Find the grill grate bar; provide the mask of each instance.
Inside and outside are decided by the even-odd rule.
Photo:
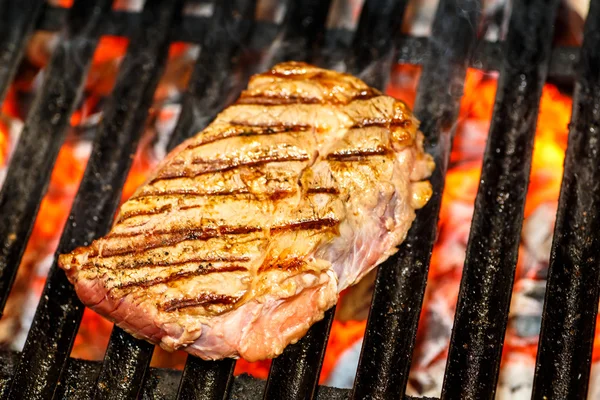
[[[389,74],[394,46],[394,39],[399,30],[404,10],[407,4],[406,0],[367,0],[363,6],[353,48],[348,53],[346,62],[349,69],[371,84],[382,85],[378,88],[382,90]],[[296,344],[288,346],[282,355],[273,360],[265,393],[264,399],[277,399],[285,397],[291,399],[309,399],[314,397],[317,389],[319,376],[331,325],[335,312],[334,308],[326,313],[324,319],[310,328],[307,335]],[[363,46],[376,43],[377,52],[366,53]],[[373,35],[371,30],[374,26],[378,26],[377,35]],[[384,77],[378,76],[377,72],[383,73]]]
[[[143,29],[134,38],[122,67],[124,72],[118,86],[113,93],[114,99],[123,98],[131,105],[136,115],[128,121],[137,123],[128,127],[134,135],[132,142],[137,144],[137,140],[142,133],[156,87],[164,69],[168,53],[171,28],[179,24],[183,7],[183,0],[170,1],[156,0],[146,0],[141,16]],[[152,357],[154,346],[144,340],[137,339],[115,326],[113,330],[96,386],[95,399],[127,399],[137,397],[140,391]],[[136,144],[130,149],[135,151]],[[137,75],[141,76],[137,79],[133,78]],[[139,70],[146,71],[140,74]]]
[[[153,94],[162,70],[161,64],[167,57],[169,17],[173,14],[172,5],[164,5],[159,8],[147,6],[143,16],[147,22],[139,36],[135,36],[130,45],[110,101],[104,111],[105,115],[97,135],[87,168],[60,242],[57,254],[68,252],[81,245],[89,245],[91,241],[108,230],[117,207],[124,182],[151,103]],[[26,398],[39,397],[46,398],[53,393],[67,361],[83,312],[83,307],[62,270],[58,268],[55,261],[53,265],[24,348],[12,387],[12,396]]]
[[[586,398],[589,380],[599,293],[600,266],[598,260],[600,221],[600,130],[600,116],[597,111],[600,107],[600,34],[600,3],[592,1],[586,24],[584,40],[579,65],[579,75],[576,84],[564,173],[555,228],[540,338],[533,394],[533,399],[552,398]]]
[[[366,0],[362,8],[358,25],[352,43],[345,61],[348,73],[355,74],[369,85],[384,91],[387,84],[396,51],[395,46],[397,41],[408,0]]]
[[[313,325],[305,336],[296,343],[287,346],[283,354],[275,359],[269,374],[265,390],[264,399],[310,399],[314,398],[318,385],[318,380],[329,334],[335,313],[335,307],[325,313],[324,319]]]
[[[98,40],[100,27],[110,8],[110,0],[98,0],[93,2],[77,1],[69,14],[68,22],[48,67],[48,75],[27,117],[24,128],[10,164],[0,197],[0,315],[3,310],[18,267],[32,229],[37,211],[50,179],[51,171],[69,124],[69,119],[78,101],[89,65]]]
[[[425,63],[428,57],[428,52],[429,41],[427,37],[415,37],[400,34],[396,41],[397,51],[396,63],[420,65]],[[504,43],[500,42],[480,41],[475,49],[469,64],[470,67],[486,71],[498,71],[502,63],[503,54],[502,50]],[[579,51],[579,47],[557,47],[552,49],[548,73],[549,77],[574,77]],[[135,12],[119,11],[113,11],[102,28],[102,34],[129,37],[137,30],[140,24],[139,14]],[[183,17],[180,26],[175,28],[172,40],[193,43],[202,43],[207,30],[208,17],[188,15]],[[38,29],[53,31],[57,31],[63,26],[68,9],[56,7],[47,6],[42,13]],[[254,40],[249,43],[250,48],[254,50],[261,49],[276,36],[278,29],[276,25],[270,22],[260,21],[256,23]],[[352,40],[353,32],[343,29],[334,29],[326,32],[325,36],[340,38],[341,42],[334,43],[332,51]]]
[[[29,38],[41,13],[44,4],[44,0],[24,0],[18,1],[4,0],[0,2],[0,105],[4,99],[10,83],[13,79]]]
[[[184,96],[181,114],[168,146],[169,152],[182,142],[207,126],[222,109],[224,105],[241,91],[241,85],[232,78],[252,32],[256,4],[256,0],[228,0],[215,3],[215,9],[202,44],[201,52],[195,66],[187,91]]]
[[[217,35],[215,39],[207,38],[209,49],[220,49],[214,52],[210,51],[201,52],[192,83],[185,98],[181,117],[170,144],[171,149],[183,139],[204,128],[227,103],[223,97],[233,100],[241,90],[241,86],[223,91],[222,84],[214,85],[220,81],[225,82],[238,57],[239,50],[237,46],[223,52],[226,43],[219,43],[218,39],[224,35]],[[229,392],[235,361],[229,359],[213,362],[188,357],[178,395],[179,398],[187,398],[192,394],[202,399],[223,398]],[[280,40],[296,44],[306,56],[312,56],[317,44],[310,41],[297,41],[298,35],[307,35],[310,30],[314,41],[321,41],[321,35],[314,32],[324,32],[327,11],[320,1],[308,0],[300,3],[292,2],[280,32]],[[275,44],[265,59],[270,64],[281,58],[279,47]],[[243,32],[239,37],[246,37],[247,30],[239,19],[234,25]],[[217,95],[213,98],[204,96],[205,89],[209,84]],[[245,15],[249,17],[250,11],[254,12],[254,1],[250,10],[246,4],[246,14],[238,12],[229,12],[229,14]],[[215,54],[230,55],[214,65]],[[297,25],[297,22],[308,18],[308,26]],[[202,53],[208,55],[202,59]],[[218,378],[222,382],[214,382]],[[311,16],[310,12],[318,13]],[[323,24],[320,28],[317,23]],[[288,27],[289,23],[295,26]]]
[[[206,361],[196,357],[189,356],[182,375],[177,396],[180,399],[200,399],[204,400],[215,399],[228,399],[233,381],[233,375],[235,364],[235,360],[229,359],[214,361]]]
[[[235,83],[231,76],[235,71],[249,39],[253,24],[257,0],[229,0],[215,3],[215,9],[188,87],[183,99],[182,110],[176,127],[171,137],[168,147],[170,151],[182,142],[207,126],[230,100],[241,91],[241,87]],[[231,359],[216,361],[205,361],[189,355],[181,379],[177,396],[182,399],[195,398],[202,399],[225,398],[230,389],[235,361]]]
[[[269,65],[265,66],[266,68],[283,61],[293,60],[298,61],[308,61],[317,62],[325,37],[327,16],[331,5],[331,0],[294,0],[288,1],[286,5],[287,9],[285,18],[278,36],[271,47],[271,51],[274,55],[266,60]]]
[[[101,369],[99,373],[95,388],[94,399],[130,399],[137,398],[144,382],[147,371],[149,367],[153,352],[155,346],[143,340],[136,339],[118,327],[114,326],[109,343]]]
[[[546,77],[558,0],[531,0],[516,3],[512,12],[505,45],[505,59],[498,84],[495,107],[484,157],[480,184],[476,200],[452,335],[442,397],[472,399],[494,398],[513,282],[523,217],[524,205],[529,177],[533,144],[541,93]]]
[[[419,212],[405,242],[401,245],[398,253],[379,268],[366,332],[353,393],[355,399],[369,398],[380,399],[401,397],[405,393],[420,312],[424,294],[432,248],[436,238],[437,224],[451,143],[460,103],[467,65],[476,39],[475,27],[479,17],[479,2],[475,0],[442,0],[438,7],[433,27],[433,39],[430,43],[430,57],[425,64],[420,81],[415,113],[422,122],[421,128],[427,139],[427,151],[435,157],[436,167],[431,182],[434,188],[434,194],[425,208]]]

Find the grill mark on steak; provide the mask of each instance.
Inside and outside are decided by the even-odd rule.
[[[308,194],[327,194],[338,195],[340,192],[338,188],[336,187],[309,187],[306,192]]]
[[[371,149],[350,149],[338,151],[327,155],[327,159],[336,161],[343,160],[353,160],[360,159],[365,157],[374,156],[379,156],[386,155],[390,153],[390,149],[383,147],[379,147]]]
[[[340,221],[334,218],[317,218],[315,219],[307,219],[295,221],[291,221],[285,224],[271,227],[270,231],[275,233],[288,230],[313,230],[324,228],[333,227],[338,225]]]
[[[367,119],[360,121],[356,121],[355,124],[350,127],[350,129],[358,129],[368,127],[380,127],[388,129],[389,128],[400,128],[407,129],[412,126],[412,121],[409,119],[405,119],[401,120],[397,119],[377,118],[372,119]]]
[[[214,273],[237,272],[247,271],[247,268],[240,266],[228,266],[230,267],[215,268],[211,267],[205,268],[198,268],[197,270],[187,271],[179,271],[164,277],[159,277],[152,279],[122,283],[114,286],[114,289],[123,289],[135,287],[141,287],[146,288],[160,284],[169,283],[185,278],[206,275]]]
[[[301,161],[305,161],[309,159],[309,155],[304,152],[295,155],[291,154],[276,155],[278,154],[263,154],[258,156],[254,159],[242,160],[220,160],[192,159],[192,164],[199,164],[207,166],[206,172],[217,172],[224,171],[243,166],[253,166],[260,165],[272,162]]]
[[[253,233],[263,230],[265,228],[242,226],[220,226],[216,228],[202,228],[196,229],[184,228],[165,230],[154,230],[152,236],[148,236],[144,244],[139,246],[133,247],[131,244],[124,248],[104,248],[100,256],[107,257],[119,255],[138,254],[146,250],[162,247],[169,247],[188,240],[206,240],[215,237],[229,235],[235,235]],[[318,218],[287,222],[287,223],[269,228],[271,232],[275,233],[288,230],[301,230],[318,229],[337,226],[340,221],[334,218]],[[112,233],[106,236],[105,239],[120,238],[132,238],[138,236],[147,236],[147,232],[122,233]]]
[[[246,94],[239,98],[236,104],[245,105],[281,105],[314,104],[321,104],[325,103],[322,99],[289,95],[262,95],[264,94],[250,95]]]
[[[183,227],[170,229],[166,230],[162,229],[157,229],[152,231],[153,235],[183,234],[190,237],[188,240],[202,240],[206,238],[210,238],[225,235],[236,235],[256,232],[264,229],[260,227],[242,226],[231,226],[223,225],[215,228],[209,228],[205,227],[201,228],[193,228]],[[136,232],[125,232],[108,234],[105,238],[119,238],[123,237],[130,238],[147,234],[147,232],[141,231]]]
[[[212,136],[208,135],[196,143],[192,143],[185,149],[188,150],[198,148],[202,146],[222,140],[230,138],[240,137],[244,136],[248,137],[266,135],[270,135],[282,133],[297,133],[306,131],[309,127],[308,125],[275,125],[271,126],[247,125],[237,123],[232,125],[231,129],[223,131],[218,131],[218,133]]]
[[[223,196],[229,196],[243,194],[250,194],[249,190],[246,188],[239,188],[241,189],[206,192],[194,192],[187,190],[166,190],[162,191],[141,193],[135,197],[131,197],[130,200],[136,200],[148,198],[157,198],[169,196],[178,196],[179,198],[190,197],[190,198],[195,197]]]
[[[145,241],[144,245],[136,246],[129,245],[122,248],[102,249],[101,256],[106,257],[121,255],[139,254],[146,250],[164,247],[170,247],[182,242],[190,240],[205,240],[216,237],[228,235],[240,235],[259,231],[262,228],[254,227],[241,227],[223,226],[216,229],[206,229],[208,228],[194,229],[184,228],[165,231],[156,231]],[[146,232],[127,234],[125,233],[108,235],[104,238],[127,237],[131,238],[140,235],[147,235]]]
[[[275,260],[267,263],[263,263],[258,269],[258,273],[263,273],[270,270],[275,270],[296,271],[301,269],[307,263],[303,260],[298,258],[294,258],[278,262]]]
[[[380,95],[371,90],[363,90],[355,96],[345,99],[333,96],[329,96],[324,98],[306,97],[296,95],[262,94],[264,93],[252,94],[245,93],[241,96],[236,103],[240,105],[302,105],[323,104],[346,105],[356,100],[367,100]]]
[[[255,159],[249,160],[240,160],[227,163],[231,160],[206,160],[196,159],[192,160],[192,164],[200,165],[204,163],[204,168],[200,168],[199,171],[180,170],[170,171],[166,171],[158,176],[149,183],[152,184],[159,182],[163,180],[181,178],[193,178],[203,174],[217,172],[222,172],[245,166],[256,166],[278,162],[303,161],[308,161],[311,157],[305,153],[304,154],[279,156],[267,155],[263,155]]]
[[[228,305],[232,305],[238,302],[243,296],[237,296],[237,297],[213,293],[202,293],[194,298],[175,299],[159,305],[159,307],[162,311],[169,312],[175,311],[184,308],[217,304]]]
[[[238,199],[240,200],[256,200],[258,195],[263,195],[267,198],[273,201],[278,201],[296,192],[293,190],[274,190],[269,192],[253,194],[248,191],[244,193],[231,193],[230,196],[234,197],[234,198],[241,194],[245,196]],[[117,221],[120,223],[124,222],[131,218],[141,216],[151,217],[172,210],[171,205],[164,205],[166,206],[156,208],[149,210],[139,210],[124,213],[123,216]],[[339,194],[339,189],[332,187],[328,188],[310,188],[307,190],[307,194]],[[198,204],[189,204],[175,207],[175,210],[180,210],[201,209],[207,207],[207,203],[202,203]],[[135,225],[130,225],[132,228],[144,225],[148,220],[145,220]],[[210,194],[203,196],[193,196],[196,197],[202,197],[211,198]],[[225,197],[227,194],[220,194],[219,197]],[[164,196],[153,196],[151,197],[159,198]]]
[[[166,212],[170,211],[172,208],[172,204],[167,204],[160,207],[156,207],[151,209],[145,210],[134,210],[125,212],[121,215],[117,221],[119,223],[134,217],[141,216],[149,216]]]
[[[213,257],[193,258],[188,260],[176,261],[154,260],[156,261],[148,260],[133,260],[134,262],[130,264],[119,263],[117,268],[130,269],[136,269],[157,267],[178,266],[194,263],[198,263],[235,262],[247,262],[251,260],[251,258],[247,256],[230,256],[226,257]],[[102,268],[110,270],[113,269],[105,265],[97,263],[93,261],[89,261],[81,266],[81,270],[88,270],[92,268]],[[168,251],[166,255],[168,257]]]

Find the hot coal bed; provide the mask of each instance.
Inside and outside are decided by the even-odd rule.
[[[365,0],[356,29],[325,29],[332,1],[315,0],[289,1],[280,24],[254,20],[256,0],[215,1],[211,17],[184,13],[184,1],[147,0],[140,12],[113,10],[112,0],[75,0],[71,8],[51,7],[40,0],[0,1],[0,93],[4,99],[22,59],[28,39],[38,30],[61,32],[22,129],[0,192],[0,310],[4,310],[57,158],[80,98],[95,50],[103,35],[126,36],[130,41],[111,94],[102,106],[103,122],[94,134],[90,157],[57,249],[61,253],[89,243],[110,228],[160,78],[164,72],[170,42],[190,42],[201,46],[173,133],[168,136],[168,150],[207,125],[242,89],[249,75],[282,60],[303,60],[350,71],[376,88],[385,89],[394,63],[422,66],[414,108],[437,166],[432,181],[435,195],[420,213],[398,253],[379,268],[354,386],[351,390],[319,386],[318,381],[334,310],[273,362],[267,382],[246,376],[233,377],[234,360],[207,362],[189,356],[183,372],[149,367],[154,347],[114,328],[102,363],[69,358],[85,310],[54,259],[22,351],[0,353],[0,394],[9,399],[83,398],[320,399],[387,399],[405,396],[438,221],[460,104],[468,68],[499,72],[495,102],[472,219],[443,384],[442,399],[478,399],[494,397],[509,314],[538,115],[544,83],[551,78],[574,83],[573,108],[552,249],[533,389],[533,398],[583,398],[587,395],[599,293],[600,153],[600,1],[591,1],[581,48],[553,46],[554,27],[560,5],[558,0],[529,0],[513,2],[506,31],[499,43],[481,39],[482,4],[475,0],[439,0],[429,38],[400,34],[402,18],[410,4],[405,0]]]

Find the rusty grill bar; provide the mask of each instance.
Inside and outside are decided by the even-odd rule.
[[[183,101],[183,108],[169,145],[169,150],[204,127],[242,90],[249,75],[258,68],[247,58],[246,49],[266,49],[276,39],[289,45],[275,48],[266,64],[285,59],[303,60],[329,66],[343,60],[350,72],[383,90],[393,62],[424,65],[415,108],[437,166],[432,178],[435,193],[429,204],[421,210],[398,254],[380,267],[354,389],[350,391],[317,385],[334,310],[273,362],[268,382],[233,375],[234,360],[208,362],[189,356],[183,373],[148,368],[154,347],[115,327],[103,363],[68,358],[84,309],[55,260],[22,353],[0,353],[0,396],[13,399],[58,398],[202,398],[328,399],[401,398],[405,393],[445,178],[467,66],[500,71],[500,80],[463,274],[442,398],[494,398],[510,299],[541,88],[549,75],[576,79],[572,121],[553,246],[534,386],[534,398],[580,398],[586,395],[599,293],[600,155],[600,2],[592,0],[582,48],[551,48],[551,37],[558,0],[526,0],[515,3],[506,39],[502,44],[476,40],[481,3],[477,0],[440,0],[430,39],[400,35],[399,28],[408,0],[365,0],[357,31],[325,30],[331,0],[290,1],[282,26],[254,21],[256,0],[216,1],[212,18],[182,15],[184,1],[146,0],[142,13],[111,11],[112,0],[76,0],[72,9],[48,7],[42,0],[0,1],[0,100],[4,97],[23,53],[24,45],[34,28],[61,32],[62,38],[51,59],[42,88],[28,116],[0,195],[0,313],[5,304],[72,113],[79,98],[97,41],[104,34],[127,36],[131,41],[96,136],[86,171],[59,244],[60,254],[89,243],[109,229],[129,167],[172,41],[186,41],[203,45]]]

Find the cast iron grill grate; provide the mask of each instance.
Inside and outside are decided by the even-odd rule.
[[[318,386],[318,377],[334,310],[273,362],[268,382],[232,376],[234,361],[207,362],[190,357],[183,372],[149,368],[153,347],[115,327],[103,363],[68,358],[84,310],[62,271],[54,263],[22,353],[3,353],[0,371],[0,394],[10,399],[81,398],[154,398],[383,399],[404,397],[438,217],[450,150],[467,66],[501,73],[466,259],[442,398],[493,398],[507,320],[541,90],[548,75],[574,78],[576,83],[572,120],[553,247],[534,387],[534,398],[582,398],[586,395],[599,293],[600,157],[600,1],[592,0],[582,48],[552,48],[551,43],[558,0],[526,0],[515,2],[505,42],[496,43],[477,41],[480,4],[478,0],[440,0],[430,39],[399,35],[399,28],[408,0],[365,0],[356,32],[324,29],[331,0],[290,0],[282,26],[253,21],[256,0],[217,1],[211,18],[183,15],[183,0],[147,0],[141,13],[114,11],[110,0],[76,0],[72,9],[51,8],[41,0],[1,0],[0,7],[0,94],[3,98],[20,61],[26,41],[34,29],[61,31],[62,38],[50,61],[43,86],[28,116],[0,195],[0,311],[4,307],[72,113],[79,97],[99,36],[109,34],[130,37],[130,44],[97,134],[87,168],[57,250],[67,252],[107,232],[114,213],[172,40],[201,43],[202,47],[169,148],[203,128],[241,87],[229,78],[240,66],[245,48],[265,49],[276,36],[283,43],[270,60],[295,59],[327,64],[344,61],[348,71],[383,89],[393,62],[423,65],[415,109],[436,164],[433,198],[419,214],[398,254],[380,267],[355,385],[351,391]],[[321,59],[322,48],[329,48],[338,59]]]

